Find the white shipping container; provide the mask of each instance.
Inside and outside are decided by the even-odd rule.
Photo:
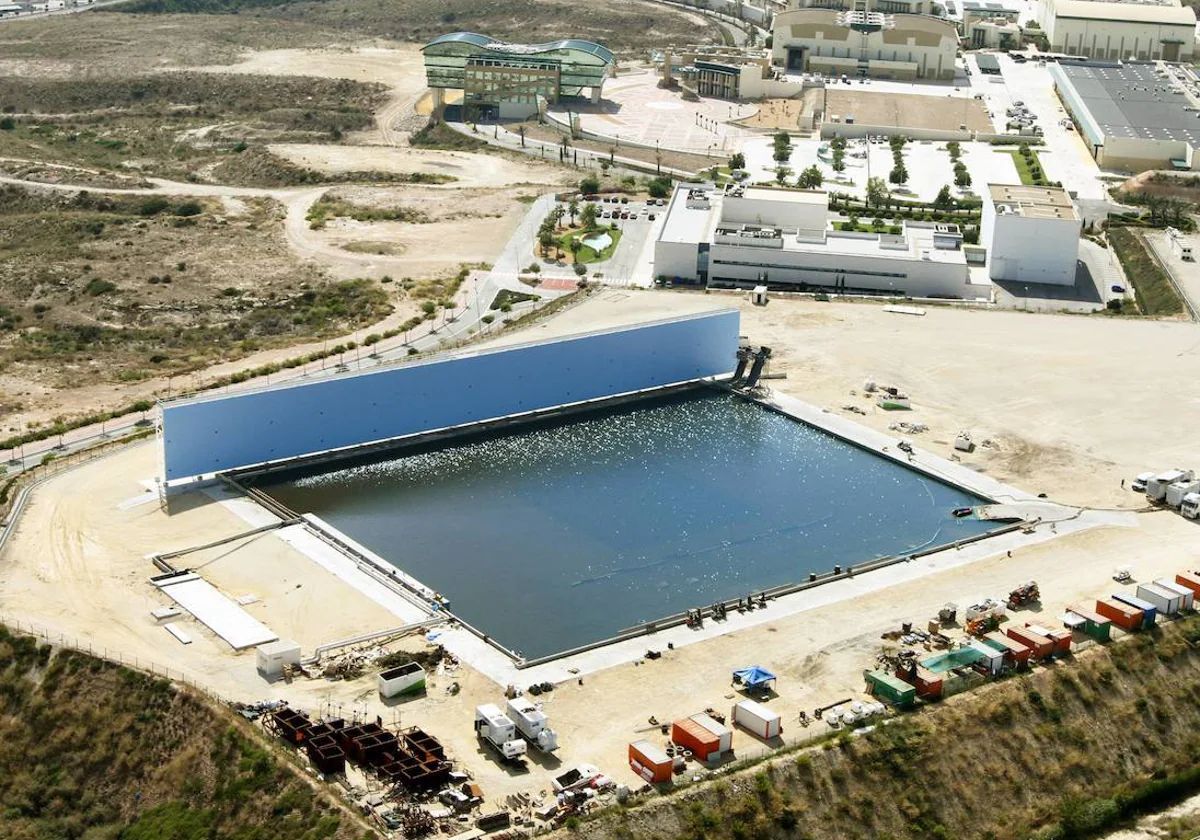
[[[729,751],[732,747],[732,731],[706,714],[701,713],[692,716],[691,720],[703,727],[718,738],[718,745],[717,754],[723,754]]]
[[[1151,583],[1149,584],[1139,584],[1136,591],[1137,597],[1155,605],[1161,615],[1174,615],[1180,612],[1182,605],[1182,596]]]
[[[1171,592],[1178,594],[1182,598],[1181,607],[1181,611],[1191,611],[1194,607],[1194,597],[1195,593],[1187,587],[1164,578],[1153,581],[1155,584]]]
[[[782,723],[780,715],[754,700],[743,700],[734,705],[731,712],[731,717],[734,724],[741,727],[761,739],[768,740],[780,736],[782,729]]]
[[[300,665],[301,649],[299,644],[286,640],[278,640],[259,645],[256,650],[256,662],[257,670],[265,679],[272,680],[282,677],[285,666]]]

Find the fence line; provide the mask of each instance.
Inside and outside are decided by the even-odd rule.
[[[217,703],[233,705],[237,702],[220,694],[178,670],[174,670],[154,661],[135,656],[128,657],[119,650],[111,650],[106,647],[97,648],[90,640],[84,643],[77,637],[46,629],[27,621],[0,613],[0,622],[15,633],[35,637],[51,645],[85,654],[104,661],[184,685]]]

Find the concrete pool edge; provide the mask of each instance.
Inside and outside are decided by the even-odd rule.
[[[641,658],[646,640],[681,646],[855,596],[1065,534],[1107,525],[1129,525],[1124,516],[1057,506],[1065,518],[1040,531],[1020,525],[1002,526],[986,533],[909,555],[877,558],[814,581],[776,589],[769,606],[744,613],[731,612],[728,620],[719,624],[709,620],[699,632],[684,626],[683,616],[671,616],[580,647],[526,661],[499,645],[496,641],[445,609],[440,612],[462,627],[445,630],[439,640],[452,653],[501,685],[527,680],[555,682]],[[894,455],[896,439],[792,397],[772,394],[753,401],[850,444],[886,458],[926,476],[990,500],[1007,497],[1015,501],[1032,501],[1052,509],[1054,504],[931,453],[915,450],[911,458]],[[334,572],[341,578],[356,575],[369,578],[376,585],[395,586],[397,576],[411,577],[315,516],[304,517],[310,530],[327,532],[320,542],[343,557],[351,567]],[[232,510],[246,520],[246,506],[255,507],[261,514],[272,515],[251,498],[241,497]],[[329,559],[312,557],[311,548],[290,541],[297,550],[329,569]],[[434,591],[414,578],[410,583],[427,592]],[[374,575],[360,567],[364,559],[373,567]],[[392,610],[375,594],[364,591],[373,600]],[[233,499],[217,499],[228,505]],[[430,605],[430,615],[439,612]]]

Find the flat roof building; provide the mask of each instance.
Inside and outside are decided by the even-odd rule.
[[[791,8],[775,15],[772,37],[772,61],[790,71],[813,72],[833,76],[888,78],[905,80],[924,79],[948,81],[954,79],[958,32],[954,22],[921,14],[893,14],[883,11],[842,10],[822,8]]]
[[[888,233],[838,231],[829,228],[828,196],[825,192],[763,187],[732,186],[721,190],[711,184],[681,184],[675,189],[655,249],[654,274],[666,280],[728,288],[749,288],[764,285],[774,289],[831,290],[845,293],[973,299],[990,295],[990,285],[972,284],[961,233],[955,224],[907,223]]]
[[[1107,60],[1128,59],[1184,62],[1192,60],[1195,50],[1197,18],[1194,11],[1177,0],[1042,0],[1040,22],[1053,52]]]
[[[1027,284],[1075,285],[1076,277],[1081,219],[1066,191],[1059,187],[1042,187],[1022,185],[989,184],[985,194],[982,215],[983,244],[988,248],[988,274],[993,281],[1004,280]]]
[[[1150,169],[1200,170],[1200,109],[1186,87],[1190,82],[1183,69],[1151,64],[1126,64],[1090,62],[1083,64],[1054,64],[1049,68],[1056,88],[1097,162],[1105,168],[1138,172]]]
[[[437,37],[422,48],[428,85],[435,93],[436,104],[441,105],[441,91],[445,89],[464,90],[464,108],[481,115],[522,118],[538,113],[540,102],[556,103],[563,96],[581,96],[589,90],[592,103],[599,102],[603,84],[615,68],[615,55],[601,44],[578,39],[568,39],[540,44],[518,44],[506,43],[478,33],[458,32]]]

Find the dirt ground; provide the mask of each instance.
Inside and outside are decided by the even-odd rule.
[[[817,89],[806,90],[800,97],[785,99],[771,99],[763,101],[756,112],[751,116],[735,121],[738,125],[769,130],[811,131],[814,111],[819,109],[822,102],[821,91]]]
[[[854,403],[869,413],[854,419],[881,430],[899,418],[931,426],[912,443],[948,455],[951,437],[963,428],[999,444],[966,457],[970,464],[1028,490],[1046,490],[1055,500],[1137,509],[1139,498],[1120,489],[1120,479],[1145,468],[1194,465],[1196,453],[1175,434],[1200,422],[1200,387],[1184,373],[1194,369],[1200,342],[1192,325],[931,308],[924,318],[889,314],[873,305],[773,299],[766,308],[750,306],[733,296],[609,290],[497,343],[532,339],[736,304],[743,311],[743,334],[776,350],[772,387],[835,411]],[[1112,592],[1111,570],[1129,564],[1139,581],[1200,565],[1200,528],[1168,511],[1131,516],[1132,527],[1102,527],[1052,539],[905,582],[665,652],[662,659],[615,666],[560,685],[543,701],[562,742],[562,763],[591,762],[628,784],[636,781],[625,767],[625,744],[636,737],[661,738],[647,719],[667,720],[710,707],[723,711],[735,700],[729,670],[757,662],[779,674],[779,696],[770,702],[784,717],[787,738],[803,736],[796,714],[862,691],[861,671],[872,665],[881,633],[903,621],[922,623],[945,602],[969,604],[1031,578],[1041,585],[1044,602],[1031,613],[1054,625],[1064,606]],[[429,696],[392,707],[381,704],[369,676],[353,682],[304,681],[267,686],[255,673],[251,653],[236,655],[191,619],[183,624],[196,641],[184,648],[152,622],[147,611],[163,601],[145,581],[152,571],[145,555],[241,532],[247,524],[223,507],[199,496],[169,517],[154,503],[130,506],[158,465],[155,445],[149,442],[52,479],[36,491],[0,565],[0,603],[6,615],[176,669],[226,696],[250,699],[281,696],[317,713],[334,707],[424,727],[449,744],[453,756],[472,771],[493,803],[512,791],[545,789],[557,762],[532,761],[526,773],[503,768],[481,751],[469,727],[473,705],[500,700],[501,688],[467,666],[433,681]],[[272,535],[188,559],[229,596],[256,595],[248,610],[281,635],[310,648],[324,641],[388,626],[390,615]],[[868,376],[909,390],[916,409],[901,415],[876,412],[856,392]],[[739,731],[733,741],[740,755],[758,754],[765,746]],[[1139,354],[1112,354],[1109,348],[1138,346]],[[462,689],[455,697],[444,690],[452,678]],[[1104,360],[1103,383],[1097,384],[1097,360]]]
[[[827,90],[827,117],[838,114],[843,120],[850,115],[858,125],[895,126],[924,129],[956,129],[964,123],[969,131],[992,131],[992,125],[984,103],[972,98],[952,96],[941,97],[918,94],[900,94],[855,90],[831,85]]]
[[[502,250],[528,209],[527,205],[517,200],[518,196],[530,194],[530,188],[490,188],[453,191],[457,200],[447,201],[444,189],[349,187],[336,190],[338,196],[365,206],[401,206],[423,212],[429,221],[419,223],[388,221],[364,222],[346,218],[332,219],[315,237],[326,244],[351,253],[388,255],[389,271],[404,273],[394,276],[426,277],[457,270],[461,264],[491,262]]]

